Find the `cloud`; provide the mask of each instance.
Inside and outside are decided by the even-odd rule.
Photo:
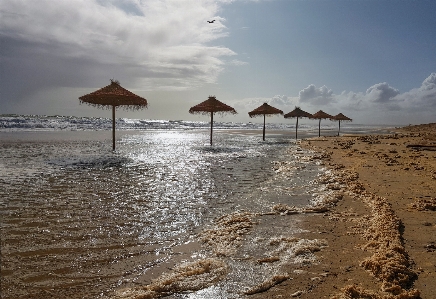
[[[2,82],[0,88],[12,99],[25,92],[30,95],[36,89],[63,86],[86,86],[94,88],[108,82],[111,77],[122,81],[129,80],[129,87],[153,88],[192,89],[207,83],[214,83],[226,64],[225,58],[237,54],[224,46],[212,46],[212,42],[227,35],[227,29],[224,24],[225,20],[218,16],[220,6],[230,1],[199,0],[194,2],[187,0],[120,0],[116,1],[86,0],[53,1],[49,0],[2,0],[0,11],[0,38],[2,63],[10,82],[20,82],[21,92]],[[205,21],[212,18],[217,20],[214,24],[209,24]]]
[[[371,101],[374,102],[383,103],[387,103],[392,100],[399,94],[399,90],[396,89],[390,86],[385,82],[383,83],[379,83],[374,85],[367,89],[366,93],[366,97]]]
[[[421,90],[436,90],[436,73],[431,73],[429,77],[426,78],[423,82],[421,86]]]
[[[232,102],[231,106],[235,108],[240,116],[242,116],[241,121],[252,122],[256,121],[248,117],[248,112],[253,110],[260,106],[264,103],[267,103],[272,106],[283,111],[285,113],[289,112],[293,110],[295,106],[298,106],[298,98],[294,97],[290,97],[285,95],[275,95],[270,98],[260,97],[239,99]],[[269,121],[273,122],[283,122],[283,117],[278,117]]]
[[[428,114],[430,109],[436,109],[436,73],[431,73],[423,82],[421,86],[402,93],[397,89],[385,82],[376,84],[368,88],[365,93],[344,92],[339,95],[334,95],[340,106],[349,110],[361,111],[363,110],[385,113],[388,111],[419,112],[423,114]]]
[[[285,95],[276,95],[269,98],[260,97],[254,98],[247,98],[234,101],[232,104],[241,116],[246,117],[245,121],[255,121],[245,116],[248,112],[260,106],[265,102],[281,110],[285,113],[292,111],[295,106],[300,106],[304,110],[313,113],[321,109],[328,113],[334,115],[338,113],[343,113],[352,118],[354,123],[379,123],[392,124],[396,125],[420,122],[434,122],[434,112],[436,108],[436,73],[433,73],[425,79],[420,87],[402,93],[397,89],[384,82],[372,85],[364,92],[343,91],[337,94],[326,86],[317,88],[313,83],[300,91],[298,97],[294,97]],[[274,118],[270,122],[283,122],[282,118]]]
[[[299,92],[299,98],[301,102],[305,102],[311,104],[329,104],[333,102],[334,102],[333,91],[325,86],[318,88],[317,89],[315,85],[312,84],[310,85]]]
[[[233,65],[238,66],[246,65],[249,63],[235,59],[232,60],[228,62],[229,65]]]
[[[340,94],[336,94],[326,86],[319,87],[318,89],[313,83],[299,92],[299,99],[301,103],[318,108],[321,107],[338,107],[353,110],[360,110],[367,109],[372,106],[383,106],[392,109],[400,109],[396,106],[400,103],[397,97],[400,93],[399,91],[385,82],[376,84],[368,88],[365,93],[360,92],[344,91]]]
[[[384,82],[372,85],[364,92],[343,91],[337,95],[332,90],[325,86],[317,88],[313,83],[300,91],[298,99],[304,109],[310,112],[317,111],[321,109],[331,114],[336,114],[341,112],[351,117],[356,119],[356,121],[364,123],[370,120],[381,123],[395,120],[397,124],[403,122],[411,123],[415,119],[425,122],[429,122],[434,121],[434,111],[436,108],[436,73],[431,73],[422,83],[420,87],[402,93],[397,89]]]
[[[283,108],[284,107],[292,104],[294,101],[293,99],[285,95],[275,95],[268,101],[266,102],[272,106],[278,106]]]
[[[336,114],[340,112],[356,117],[363,122],[367,119],[374,119],[378,118],[381,122],[390,115],[399,115],[407,121],[412,121],[406,117],[410,113],[421,114],[420,116],[431,121],[432,114],[436,107],[436,73],[432,73],[425,79],[420,87],[406,92],[402,93],[397,89],[384,82],[372,85],[364,92],[343,91],[337,94],[326,86],[318,88],[313,83],[300,91],[298,97],[294,97],[283,95],[276,95],[270,98],[253,98],[236,101],[236,104],[241,111],[250,111],[265,102],[284,111],[285,113],[290,111],[296,106],[301,106],[303,110],[314,112],[321,109],[331,114]]]
[[[421,87],[413,89],[409,91],[399,95],[396,98],[401,102],[401,106],[405,109],[412,111],[421,111],[434,114],[434,110],[436,109],[436,73],[431,73],[422,83]]]

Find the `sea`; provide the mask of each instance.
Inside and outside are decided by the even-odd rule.
[[[295,126],[291,124],[266,124],[266,141],[262,140],[262,124],[214,122],[213,146],[209,144],[210,122],[126,119],[116,119],[116,151],[112,150],[112,120],[104,118],[32,115],[0,115],[1,298],[247,298],[246,291],[254,288],[272,277],[295,274],[293,270],[302,264],[316,262],[316,256],[310,251],[300,250],[306,246],[327,246],[320,240],[298,240],[293,237],[305,229],[299,223],[308,215],[296,213],[279,213],[273,208],[282,205],[304,209],[317,203],[330,192],[317,179],[328,170],[318,160],[310,158],[314,153],[300,147],[295,139]],[[374,126],[342,124],[341,133],[356,134],[389,130],[388,126]],[[318,124],[299,126],[299,139],[318,136]],[[321,135],[337,136],[337,124],[322,125]]]

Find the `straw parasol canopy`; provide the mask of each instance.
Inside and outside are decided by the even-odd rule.
[[[277,114],[282,114],[283,116],[283,111],[269,105],[270,104],[264,103],[264,104],[260,106],[252,111],[248,113],[251,118],[253,117],[262,116],[262,114],[264,118],[263,131],[263,141],[265,141],[265,119],[267,114],[269,116]]]
[[[296,125],[296,132],[295,139],[297,139],[298,125],[298,118],[302,118],[305,117],[309,118],[313,115],[309,113],[302,110],[298,107],[294,107],[296,108],[292,111],[284,115],[284,118],[297,118]]]
[[[226,113],[237,114],[236,110],[233,108],[217,100],[215,96],[209,96],[208,100],[205,101],[199,104],[194,106],[189,109],[189,113],[194,114],[209,114],[210,112],[211,118],[210,143],[212,146],[213,119],[214,112],[215,113],[219,113],[223,114]]]
[[[123,108],[135,110],[140,109],[147,108],[147,100],[123,88],[117,80],[111,80],[111,84],[100,89],[94,92],[87,94],[78,98],[82,102],[100,108],[108,108],[112,107],[112,128],[113,146],[113,150],[115,150],[115,110],[117,106],[123,106]]]
[[[319,111],[317,113],[313,114],[311,118],[315,119],[319,119],[319,138],[320,136],[320,127],[321,119],[331,119],[335,117],[326,113],[321,110]]]
[[[329,120],[336,121],[340,122],[339,123],[339,127],[338,134],[338,137],[340,133],[340,129],[341,121],[347,121],[352,122],[352,120],[353,119],[349,118],[341,113],[338,114]]]

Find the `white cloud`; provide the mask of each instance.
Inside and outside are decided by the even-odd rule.
[[[250,111],[258,107],[264,103],[267,103],[272,106],[282,110],[292,108],[298,104],[298,98],[294,98],[284,95],[276,95],[270,98],[248,98],[235,101],[235,105],[236,105],[240,108],[245,110]]]
[[[405,109],[412,111],[420,111],[434,114],[436,107],[436,73],[433,73],[423,81],[421,87],[413,89],[409,91],[399,95],[396,98],[401,102],[401,106]]]
[[[351,92],[343,91],[342,93],[338,95],[334,95],[339,107],[342,109],[350,111],[351,110],[356,111],[360,111],[364,110],[368,108],[368,106],[367,102],[365,98],[365,94],[361,92]]]
[[[289,97],[285,95],[275,95],[268,101],[266,102],[272,106],[275,106],[284,107],[288,105],[292,102],[292,99]]]
[[[328,104],[334,102],[333,93],[333,91],[325,86],[318,88],[317,89],[315,85],[312,84],[310,85],[299,92],[299,98],[301,102],[303,102],[311,104]]]
[[[249,98],[235,101],[234,105],[239,113],[243,115],[263,104],[265,102],[281,110],[285,113],[292,111],[295,106],[300,106],[303,110],[313,113],[321,109],[322,110],[333,115],[341,112],[350,117],[357,123],[366,123],[370,122],[381,123],[403,124],[412,123],[417,119],[421,122],[435,122],[434,113],[436,106],[436,73],[433,73],[425,79],[420,87],[403,93],[385,82],[372,85],[364,92],[343,91],[337,95],[325,85],[319,88],[312,84],[301,90],[298,97],[294,97],[283,95],[276,95],[270,98]],[[283,121],[282,119],[272,120],[278,122]]]
[[[182,88],[191,88],[206,83],[215,82],[225,63],[222,58],[235,55],[233,51],[225,47],[212,46],[211,42],[227,35],[224,19],[218,16],[221,5],[230,1],[194,0],[120,0],[116,1],[82,0],[57,1],[47,0],[2,0],[0,10],[0,36],[3,44],[18,46],[23,54],[50,57],[56,57],[66,60],[77,59],[84,60],[98,68],[102,65],[111,66],[112,73],[108,75],[107,81],[122,68],[127,78],[137,78],[142,85],[145,79],[161,86],[168,86]],[[212,25],[206,22],[212,18],[217,20]],[[13,58],[15,52],[13,48],[8,54]],[[83,76],[88,76],[84,70]]]
[[[249,121],[254,122],[257,120],[250,119],[247,113],[253,110],[260,106],[264,103],[267,103],[272,106],[283,111],[285,113],[292,111],[298,104],[298,98],[294,97],[290,97],[285,95],[275,95],[274,97],[268,98],[259,97],[255,98],[250,98],[240,99],[235,101],[230,105],[237,110],[238,114],[245,118],[241,121]],[[269,121],[276,122],[283,122],[283,117],[278,116],[278,117]]]
[[[434,112],[436,108],[436,73],[433,73],[425,79],[420,87],[403,93],[385,82],[372,85],[364,92],[343,91],[339,94],[335,94],[332,90],[325,86],[318,88],[312,84],[300,91],[297,103],[301,103],[302,109],[312,113],[321,109],[331,114],[343,113],[361,123],[365,123],[369,120],[380,123],[396,121],[396,124],[413,122],[414,119],[418,119],[422,122],[434,122]]]
[[[240,60],[234,59],[228,62],[229,65],[241,66],[244,65],[248,65],[248,63]]]
[[[436,89],[436,73],[433,73],[423,81],[421,88],[421,90],[432,90]]]
[[[374,85],[367,89],[366,93],[366,97],[372,102],[387,103],[392,100],[399,94],[399,90],[396,89],[390,86],[385,82],[383,83],[379,83]]]
[[[400,93],[398,89],[391,87],[387,82],[376,84],[367,89],[366,94],[358,93],[347,93],[348,98],[347,101],[339,101],[343,103],[348,102],[349,103],[348,108],[356,110],[362,110],[362,108],[374,111],[402,111],[406,113],[411,112],[420,112],[424,115],[428,114],[436,108],[436,73],[433,73],[425,79],[420,87],[403,93]]]

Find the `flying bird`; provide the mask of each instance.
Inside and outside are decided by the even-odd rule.
[[[214,20],[210,21],[206,21],[209,23],[214,23],[216,21]]]

